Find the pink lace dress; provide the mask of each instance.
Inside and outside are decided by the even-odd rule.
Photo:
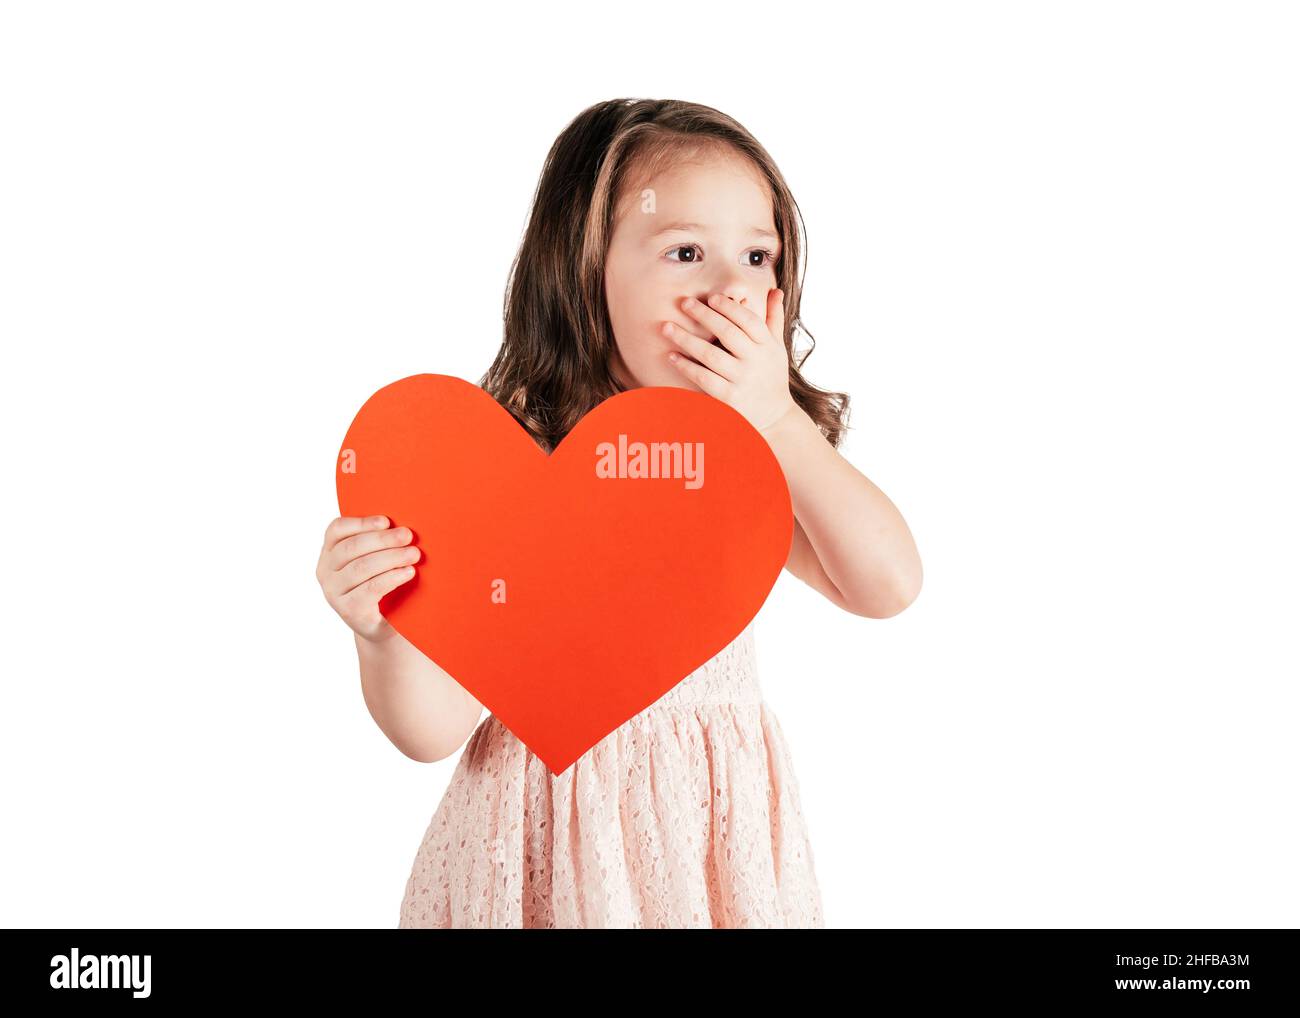
[[[471,734],[416,855],[401,906],[399,928],[820,928],[824,926],[819,886],[789,750],[777,719],[763,700],[756,670],[752,621],[739,637],[661,698],[604,738],[558,777],[490,713]]]

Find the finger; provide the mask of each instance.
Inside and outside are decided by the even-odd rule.
[[[682,321],[670,320],[672,325],[678,330],[701,339],[708,343],[715,339],[713,333],[699,323],[684,315]]]
[[[415,567],[406,565],[384,571],[368,579],[362,584],[354,588],[343,596],[346,603],[345,607],[359,607],[363,604],[367,607],[376,603],[386,594],[401,584],[410,581],[415,575]]]
[[[407,566],[414,566],[422,556],[419,548],[412,546],[386,548],[355,558],[339,571],[338,578],[337,596],[344,596],[352,592],[383,572]]]
[[[672,322],[666,322],[664,331],[670,341],[675,344],[679,352],[711,369],[730,380],[732,367],[737,364],[737,359],[724,347],[697,337],[678,328]]]
[[[692,381],[707,393],[721,399],[727,381],[711,370],[691,361],[680,353],[675,352],[670,355],[670,361],[681,373]]]
[[[363,555],[380,549],[409,544],[414,536],[408,527],[386,527],[380,529],[368,530],[341,540],[326,557],[335,570],[342,570],[352,561]]]
[[[383,516],[371,516],[367,517],[337,517],[327,526],[324,537],[324,544],[325,550],[332,550],[340,540],[364,531],[388,526],[389,521]]]
[[[785,308],[784,291],[779,288],[775,288],[768,294],[767,319],[768,330],[778,343],[784,344],[785,338]]]
[[[716,308],[726,307],[729,313],[733,313],[740,317],[748,315],[751,320],[758,321],[757,317],[732,299],[721,294],[714,294],[709,299],[709,305],[694,301],[684,307],[685,311],[716,336],[732,351],[742,350],[744,344],[755,342],[736,322]]]

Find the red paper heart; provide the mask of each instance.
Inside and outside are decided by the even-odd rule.
[[[381,598],[379,609],[394,628],[476,697],[558,776],[597,742],[654,702],[734,640],[762,607],[788,557],[794,532],[788,484],[768,444],[740,413],[706,393],[672,387],[646,387],[617,394],[587,413],[549,456],[487,392],[457,377],[423,373],[399,380],[377,391],[358,412],[343,441],[336,479],[340,513],[345,516],[386,515],[394,526],[409,526],[422,553],[415,577]],[[680,456],[656,459],[658,476],[597,476],[598,446],[609,442],[611,466],[636,473],[636,443],[678,443]]]

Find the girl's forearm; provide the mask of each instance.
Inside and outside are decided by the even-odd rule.
[[[467,739],[482,716],[483,706],[467,690],[395,630],[381,641],[371,641],[354,633],[364,699],[373,719],[389,739],[404,755],[421,762],[435,762],[455,752]]]
[[[786,415],[762,432],[779,461],[788,483],[794,512],[829,578],[857,613],[876,618],[891,617],[906,608],[918,595],[922,580],[921,561],[909,527],[890,499],[833,447],[802,407],[794,406]]]

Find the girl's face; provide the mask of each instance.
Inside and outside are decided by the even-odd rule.
[[[681,302],[687,295],[705,303],[715,293],[724,293],[764,318],[769,291],[777,286],[775,267],[781,252],[769,190],[753,165],[737,154],[676,166],[649,181],[642,192],[629,195],[613,228],[605,271],[606,298],[617,345],[612,368],[624,387],[665,386],[700,389],[668,360],[668,352],[681,350],[663,331],[666,320],[707,341],[716,337],[682,309]]]

